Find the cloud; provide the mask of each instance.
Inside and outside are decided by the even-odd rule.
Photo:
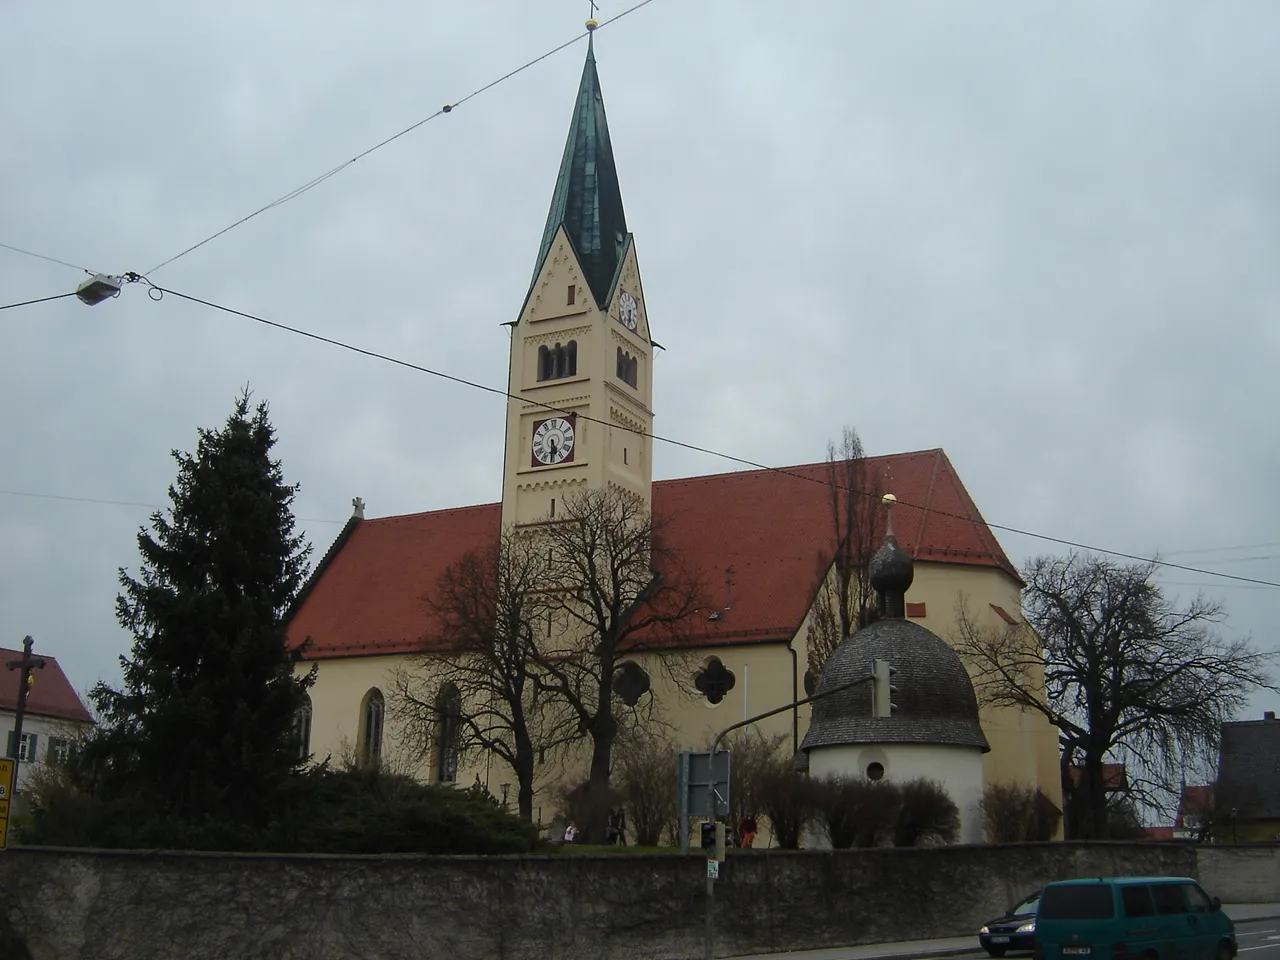
[[[803,16],[764,0],[653,5],[599,33],[596,48],[630,227],[635,232],[654,335],[668,348],[654,366],[658,432],[772,465],[814,461],[849,422],[876,452],[944,446],[989,520],[1138,553],[1261,542],[1276,527],[1277,285],[1278,66],[1270,50],[1280,11],[1258,4],[809,4]],[[349,10],[241,3],[198,9],[137,0],[104,21],[88,3],[15,10],[0,68],[0,101],[7,137],[0,239],[105,271],[143,270],[575,33],[579,10],[501,0],[483,9],[391,2]],[[191,449],[197,427],[220,424],[243,383],[271,402],[287,478],[301,483],[300,516],[340,522],[360,494],[373,516],[497,500],[505,413],[500,399],[167,297],[155,304],[136,286],[92,311],[71,299],[0,314],[1,489],[160,503],[173,474],[170,448]],[[581,68],[581,44],[536,66],[158,272],[157,283],[491,385],[506,382],[506,332],[526,292]],[[112,620],[116,567],[137,565],[133,537],[147,510],[0,495],[0,630],[12,642],[31,632],[82,688],[114,672],[129,639]],[[71,289],[76,272],[0,250],[0,288],[7,302]],[[1270,645],[1274,593],[1178,574],[1226,598],[1233,626]],[[732,464],[658,444],[656,477],[721,471]],[[1280,580],[1280,562],[1271,557],[1220,569]],[[1056,547],[1003,533],[1004,546],[1018,558]],[[337,524],[306,524],[321,554]]]

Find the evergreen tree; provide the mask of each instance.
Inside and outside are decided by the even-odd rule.
[[[269,816],[269,798],[300,761],[294,724],[313,677],[294,677],[300,651],[286,649],[286,615],[307,575],[310,549],[296,533],[291,509],[297,488],[284,483],[279,462],[269,458],[276,439],[265,402],[251,409],[246,389],[221,431],[201,429],[195,455],[174,450],[179,467],[167,516],[157,511],[137,536],[142,564],[137,580],[121,568],[117,620],[135,636],[131,656],[121,658],[124,685],[120,691],[100,683],[90,695],[103,716],[102,728],[84,756],[99,795],[143,800],[157,815],[192,822],[211,819],[249,822]]]

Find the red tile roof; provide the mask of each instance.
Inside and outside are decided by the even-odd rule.
[[[92,723],[92,719],[55,658],[37,651],[32,654],[45,660],[45,668],[32,671],[35,677],[27,698],[26,714]],[[0,711],[16,712],[21,670],[8,670],[6,664],[10,661],[22,659],[22,651],[0,648]]]
[[[1213,811],[1213,784],[1208,785],[1188,785],[1183,787],[1175,822],[1176,827],[1181,828],[1188,825],[1186,822],[1189,817],[1193,822],[1197,822],[1211,815]]]
[[[1128,789],[1127,772],[1126,765],[1122,763],[1102,763],[1102,777],[1105,791],[1124,791]],[[1083,766],[1078,764],[1068,767],[1068,775],[1072,786],[1079,786],[1083,778],[1084,772]]]
[[[713,601],[730,607],[691,641],[704,644],[784,640],[794,635],[811,603],[834,540],[826,482],[827,463],[819,463],[772,470],[757,470],[657,482],[653,486],[653,509],[667,544],[683,563],[701,571]],[[433,649],[434,626],[424,598],[446,567],[467,551],[491,543],[500,533],[500,504],[488,505],[353,522],[321,563],[289,626],[291,645],[311,637],[310,658],[398,653]],[[901,546],[917,560],[994,567],[1018,575],[965,490],[943,450],[937,449],[873,458],[868,462],[883,490],[895,493],[894,528]],[[724,573],[733,568],[731,595]]]

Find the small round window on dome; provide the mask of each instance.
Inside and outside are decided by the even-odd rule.
[[[883,764],[879,762],[870,762],[866,768],[866,776],[868,780],[875,782],[882,780],[885,775],[885,768]]]

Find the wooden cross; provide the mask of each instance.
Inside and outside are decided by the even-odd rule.
[[[29,635],[24,638],[22,655],[20,659],[7,661],[6,666],[8,670],[20,670],[19,687],[18,692],[13,745],[13,758],[15,762],[15,790],[17,782],[16,767],[21,747],[22,729],[32,669],[44,669],[46,663],[45,659],[32,656],[33,638]]]

